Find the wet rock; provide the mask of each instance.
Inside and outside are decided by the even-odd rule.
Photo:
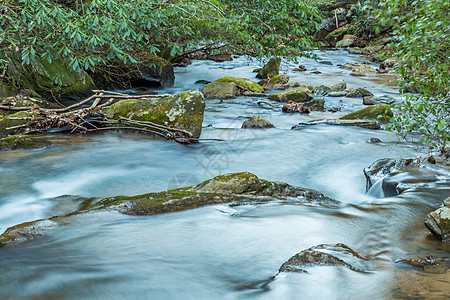
[[[449,197],[444,201],[443,205],[444,203],[444,206],[450,206],[450,197]]]
[[[297,72],[307,71],[307,70],[306,66],[302,65],[301,66],[300,64],[298,68],[294,68],[293,71],[299,71]]]
[[[375,121],[365,120],[351,120],[333,119],[330,119],[326,120],[322,120],[316,121],[314,120],[306,122],[301,122],[297,125],[292,127],[291,129],[301,129],[305,127],[306,126],[325,125],[346,126],[354,126],[369,129],[375,130],[380,129],[380,127],[379,123]]]
[[[44,232],[49,230],[57,225],[57,223],[50,219],[44,219],[35,221],[23,223],[9,228],[0,236],[0,247],[8,245],[13,245],[25,242],[31,239],[44,236],[45,234]]]
[[[348,69],[352,71],[350,75],[358,76],[359,75],[364,75],[369,73],[376,74],[376,69],[366,64],[362,64],[356,63],[351,64],[349,63],[350,64],[346,64],[342,67],[345,69]]]
[[[372,137],[373,138],[370,138],[366,141],[369,143],[373,144],[382,143],[382,141],[380,139]]]
[[[347,49],[348,52],[352,54],[363,54],[363,49],[362,49],[358,47],[351,47]]]
[[[365,96],[364,98],[363,96],[363,105],[373,105],[377,103],[377,98],[369,96]]]
[[[338,266],[345,267],[353,271],[360,272],[368,272],[368,269],[371,268],[369,259],[363,257],[346,245],[340,243],[336,244],[322,244],[302,251],[292,257],[280,267],[279,272],[300,272],[307,273],[308,269],[321,266]]]
[[[311,100],[304,103],[303,102],[303,106],[308,108],[311,110],[318,111],[322,111],[324,110],[325,100],[318,98]]]
[[[42,138],[22,136],[8,136],[10,137],[1,138],[0,141],[0,151],[10,150],[23,149],[28,149],[41,148],[47,146],[51,144],[52,143],[47,140]]]
[[[192,133],[194,138],[198,138],[201,133],[205,104],[205,100],[202,93],[198,90],[191,90],[175,95],[162,98],[144,98],[136,100],[122,100],[113,105],[107,112],[108,118],[119,120],[121,116],[134,120],[143,121],[147,121],[166,126],[171,126],[178,129],[182,129]]]
[[[197,84],[207,84],[212,83],[210,81],[206,80],[198,80],[194,83]]]
[[[279,89],[279,88],[284,89],[288,82],[289,82],[290,78],[288,75],[278,75],[266,80],[265,78],[262,82],[258,83],[262,86],[264,90]]]
[[[348,93],[347,92],[346,97],[351,98],[355,98],[373,96],[373,95],[371,92],[364,88],[360,88],[360,87],[358,88],[354,88],[350,89]]]
[[[55,59],[50,63],[45,59],[38,58],[26,65],[22,65],[21,57],[18,52],[8,52],[6,55],[8,63],[8,75],[16,80],[16,83],[23,87],[31,89],[43,98],[52,99],[56,95],[68,98],[80,99],[92,94],[92,90],[97,89],[91,77],[83,70],[74,71],[69,65],[69,63],[61,59]],[[60,80],[59,84],[55,83],[55,78]]]
[[[282,108],[282,112],[289,113],[297,113],[308,114],[310,113],[310,109],[307,107],[306,107],[299,103],[289,100]]]
[[[345,35],[344,35],[343,39],[339,41],[336,43],[336,47],[340,47],[342,48],[346,47],[350,47],[354,42],[357,38],[357,37],[353,35],[349,35],[347,34]]]
[[[330,61],[319,61],[320,64],[328,65],[332,65],[334,64]]]
[[[347,92],[345,91],[340,91],[338,92],[332,92],[328,93],[328,96],[331,97],[343,97],[347,95]]]
[[[346,90],[347,88],[347,84],[344,82],[340,82],[336,84],[335,84],[330,87],[332,93],[333,92],[341,92]]]
[[[332,92],[331,88],[327,86],[323,85],[319,85],[319,86],[314,87],[314,91],[315,95],[324,96],[331,92]]]
[[[223,82],[232,83],[236,85],[240,91],[242,93],[246,91],[248,92],[263,93],[264,93],[264,89],[257,83],[251,80],[242,78],[227,76],[224,77],[216,80],[213,82]]]
[[[430,231],[433,235],[439,239],[444,242],[450,242],[450,207],[446,206],[438,209],[428,214],[425,220],[425,225]]]
[[[226,53],[222,53],[220,54],[216,54],[210,55],[206,58],[208,59],[217,62],[232,61],[233,59],[231,55],[231,54]]]
[[[257,76],[256,74],[256,78],[264,79],[273,77],[279,75],[279,71],[281,62],[281,58],[271,58],[267,64],[261,69],[259,70]]]
[[[243,123],[241,128],[273,128],[274,126],[273,124],[262,117],[257,115],[256,115],[247,120]]]
[[[286,102],[290,100],[296,102],[306,102],[312,99],[313,89],[312,87],[305,86],[301,86],[299,87],[275,94],[269,96],[269,99],[281,102]]]
[[[401,263],[406,264],[419,269],[426,273],[435,274],[446,274],[448,269],[450,268],[450,259],[442,258],[436,258],[432,256],[428,256],[424,259],[405,259],[397,260],[396,263]]]
[[[392,112],[389,105],[372,105],[357,111],[348,114],[340,118],[340,120],[377,120],[381,122],[387,122],[389,121],[388,117],[392,117]],[[378,116],[383,116],[381,117]]]
[[[213,98],[224,99],[232,99],[236,97],[238,95],[239,91],[237,87],[234,83],[224,82],[211,82],[206,85],[203,90],[203,95],[204,93],[205,98],[209,99]]]
[[[38,117],[39,114],[36,112],[27,112],[23,111],[12,114],[4,116],[0,116],[0,136],[4,136],[12,134],[23,133],[24,127],[19,126],[24,125],[30,121]]]

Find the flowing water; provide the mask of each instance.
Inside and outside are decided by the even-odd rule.
[[[398,196],[384,198],[376,186],[366,194],[363,169],[382,157],[405,158],[424,154],[413,145],[399,141],[391,132],[332,126],[315,126],[298,130],[290,130],[297,122],[336,116],[328,112],[313,112],[309,116],[281,113],[281,104],[262,98],[243,97],[232,100],[207,100],[201,143],[188,146],[140,135],[108,134],[69,137],[53,135],[54,145],[45,149],[5,152],[0,156],[0,232],[13,225],[68,212],[75,206],[73,199],[62,195],[98,196],[133,195],[195,184],[219,174],[248,170],[262,178],[315,189],[344,203],[337,208],[274,203],[242,206],[215,205],[182,212],[153,216],[130,216],[110,211],[77,215],[65,219],[64,224],[49,231],[47,235],[20,246],[0,248],[0,299],[359,299],[426,298],[447,299],[450,295],[448,274],[430,274],[394,263],[396,259],[432,256],[448,258],[450,247],[431,238],[423,223],[424,217],[450,195],[450,174],[431,169],[395,174],[397,182],[417,183],[415,187]],[[306,59],[299,61],[310,71],[297,73],[291,71],[298,63],[282,62],[282,72],[291,76],[291,80],[310,85],[333,84],[345,80],[349,87],[365,86],[377,96],[399,97],[396,90],[381,76],[351,77],[348,70],[340,69],[338,64],[363,62],[364,58],[341,51],[318,52],[322,59],[334,63],[330,66]],[[277,273],[281,264],[300,251],[322,243],[344,243],[364,256],[373,258],[366,273],[360,273],[341,267],[315,267],[307,273]],[[201,79],[211,81],[227,75],[254,78],[252,71],[259,63],[240,56],[231,62],[196,61],[188,67],[176,69],[176,86],[159,91],[173,93],[204,86],[195,82]],[[240,130],[244,119],[256,114],[262,115],[277,127],[264,130]],[[362,108],[362,99],[326,98],[326,108],[343,105],[341,114]],[[383,143],[367,143],[369,138],[379,138]],[[310,73],[317,68],[322,74]]]

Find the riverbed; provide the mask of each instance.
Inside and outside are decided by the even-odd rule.
[[[387,198],[375,190],[367,194],[363,169],[382,158],[408,158],[426,154],[423,149],[400,140],[388,131],[323,125],[291,130],[298,122],[336,117],[363,107],[361,98],[325,97],[326,108],[342,106],[341,112],[313,112],[309,115],[281,113],[282,104],[260,97],[241,97],[233,100],[207,100],[201,140],[199,144],[185,145],[146,136],[114,133],[68,137],[60,135],[51,136],[56,145],[42,149],[5,152],[0,156],[0,232],[13,225],[69,212],[75,204],[68,195],[95,197],[139,194],[196,184],[219,174],[248,171],[264,179],[315,189],[344,204],[334,209],[311,205],[260,204],[236,206],[215,205],[187,211],[154,216],[129,216],[111,211],[78,215],[67,218],[63,225],[49,231],[47,235],[18,246],[0,248],[0,298],[11,299],[309,299],[387,299],[407,297],[446,299],[449,295],[449,274],[428,274],[393,262],[403,258],[415,259],[429,255],[449,258],[450,247],[432,238],[423,224],[424,217],[450,195],[450,174],[428,169],[415,173],[398,174],[399,180],[425,182],[407,193]],[[349,87],[365,87],[376,96],[400,97],[389,76],[373,75],[357,77],[338,65],[348,63],[369,63],[364,57],[340,51],[318,51],[321,61],[302,59],[298,62],[283,61],[281,73],[291,76],[290,80],[310,85],[330,85],[345,81]],[[277,273],[280,266],[293,255],[307,248],[324,243],[344,243],[362,255],[375,258],[365,274],[340,267],[316,267],[307,274]],[[158,90],[159,93],[175,93],[205,86],[197,80],[212,81],[226,75],[254,79],[253,69],[262,66],[261,62],[245,57],[237,57],[229,62],[195,61],[189,66],[176,69],[176,81],[173,87]],[[257,113],[274,124],[275,128],[260,130],[240,130],[243,121]],[[308,72],[292,72],[300,64],[305,65]],[[382,143],[368,143],[371,138],[378,138]]]

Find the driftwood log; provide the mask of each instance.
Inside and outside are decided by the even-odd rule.
[[[192,133],[187,131],[146,121],[138,121],[120,116],[119,120],[109,119],[102,110],[121,100],[126,99],[161,98],[172,95],[128,95],[115,92],[99,90],[93,90],[94,94],[86,99],[67,107],[54,109],[48,109],[35,106],[23,107],[19,107],[0,105],[0,110],[18,112],[22,111],[35,112],[36,116],[31,119],[28,123],[7,128],[7,130],[21,130],[24,134],[63,132],[74,133],[89,133],[110,130],[118,131],[137,132],[158,136],[181,143],[191,143],[198,142],[198,139],[193,137]]]

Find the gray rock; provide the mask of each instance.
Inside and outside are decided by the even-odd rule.
[[[247,120],[243,123],[241,128],[273,128],[274,126],[273,124],[262,117],[258,115],[256,115]]]
[[[333,92],[338,92],[345,91],[347,87],[347,84],[345,82],[342,82],[335,84],[330,87],[332,93]]]
[[[211,82],[206,85],[203,90],[203,95],[204,93],[205,98],[209,99],[213,98],[224,99],[232,99],[236,97],[238,95],[239,91],[237,87],[234,83],[224,82]]]
[[[281,62],[281,58],[271,58],[267,64],[261,69],[259,70],[257,75],[255,76],[258,78],[262,79],[271,78],[275,76],[279,75],[279,71]]]
[[[332,92],[328,93],[328,96],[331,97],[343,97],[347,95],[347,92],[345,91],[340,91],[338,92]]]
[[[373,96],[373,94],[371,92],[364,88],[358,87],[360,88],[354,88],[350,89],[346,95],[346,97],[351,98],[357,98],[362,97]]]
[[[450,207],[446,206],[434,211],[428,214],[425,220],[425,225],[430,231],[433,235],[444,242],[450,242]]]
[[[375,121],[365,120],[349,120],[333,119],[330,119],[326,120],[322,120],[316,121],[314,120],[306,122],[301,122],[297,125],[291,128],[294,129],[301,129],[305,127],[305,126],[324,125],[347,126],[354,126],[369,129],[375,130],[380,129],[380,125],[379,123]]]
[[[323,85],[318,86],[314,87],[314,91],[315,95],[323,96],[326,95],[332,91],[330,87]]]

